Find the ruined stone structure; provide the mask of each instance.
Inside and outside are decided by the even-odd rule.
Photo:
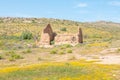
[[[41,35],[41,39],[39,43],[40,46],[46,46],[47,44],[47,46],[51,45],[51,41],[54,41],[55,45],[68,44],[75,45],[79,43],[83,43],[83,39],[82,32],[81,28],[78,29],[78,33],[74,34],[58,34],[54,33],[52,29],[50,24],[48,24],[43,30]]]
[[[47,26],[47,27],[44,28],[41,35],[40,45],[50,45],[50,42],[54,40],[54,34],[52,29],[49,23]]]

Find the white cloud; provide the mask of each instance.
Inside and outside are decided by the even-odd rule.
[[[80,4],[76,5],[76,8],[80,8],[79,7],[81,8],[86,7],[89,5],[86,3],[78,3]]]
[[[116,6],[120,6],[120,1],[112,1],[108,3],[110,4],[108,5]]]

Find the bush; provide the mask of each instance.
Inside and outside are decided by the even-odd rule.
[[[93,33],[92,38],[101,38],[103,37],[99,34],[94,34]]]
[[[40,57],[38,57],[38,61],[41,61],[43,59]]]
[[[26,49],[28,50],[25,52],[30,53],[32,52],[31,49]]]
[[[76,57],[75,56],[71,56],[70,55],[69,60],[76,60]]]
[[[16,54],[12,54],[11,57],[15,59],[21,59],[22,57],[20,55]]]
[[[54,50],[50,51],[50,54],[57,54],[57,50],[53,49]]]
[[[38,46],[34,43],[33,45],[32,43],[32,48],[38,48]]]
[[[70,49],[66,51],[68,52],[66,53],[72,53],[72,50]]]
[[[31,53],[32,52],[31,49],[28,49],[22,52],[23,53]]]
[[[63,51],[61,51],[57,54],[65,54],[65,52]]]
[[[16,53],[13,51],[9,51],[4,54],[7,56],[9,56]]]
[[[8,56],[9,56],[9,61],[15,61],[17,59],[23,59],[23,57],[18,54],[17,55],[14,51],[10,51],[5,54]]]
[[[1,39],[0,43],[0,47],[4,46],[5,45],[5,41],[2,41]]]
[[[53,44],[56,42],[52,41],[50,43],[51,45],[55,45]]]
[[[4,58],[2,57],[4,56],[0,55],[0,60]]]
[[[23,59],[23,57],[17,54],[13,54],[9,57],[9,61],[15,61],[17,59]]]
[[[29,40],[33,38],[33,36],[31,32],[26,30],[24,31],[23,31],[20,37],[22,40]]]
[[[59,30],[61,31],[66,31],[68,30],[64,27]]]
[[[118,48],[117,50],[118,54],[120,52],[120,48]]]
[[[9,61],[15,61],[15,59],[11,57],[10,56]]]
[[[70,48],[73,47],[69,44],[63,44],[62,47],[66,48]]]

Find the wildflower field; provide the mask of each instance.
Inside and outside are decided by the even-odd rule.
[[[23,66],[15,66],[0,68],[0,80],[119,80],[120,65],[110,65],[96,64],[92,63],[94,62],[78,61],[74,61],[69,62],[50,62],[35,64]]]
[[[118,23],[102,21],[87,23],[89,22],[79,22],[68,20],[64,20],[49,18],[12,18],[8,17],[6,18],[0,18],[0,80],[120,80],[120,63],[118,58],[120,58],[120,24]],[[55,45],[51,45],[55,47],[51,48],[47,48],[39,47],[37,45],[41,39],[41,35],[42,31],[44,28],[48,23],[50,23],[54,32],[60,34],[77,34],[78,32],[78,27],[82,28],[84,42],[82,43],[84,44],[78,44],[74,46],[74,47],[69,44],[60,45],[60,46]],[[106,63],[107,64],[98,64],[94,62],[96,61],[87,61],[88,59],[92,60],[96,60],[97,59],[100,63],[100,59],[104,61],[108,59]],[[113,64],[109,65],[107,63],[109,62],[117,62],[117,65]],[[115,61],[113,57],[113,56],[113,55],[118,57]],[[107,55],[111,56],[109,60],[107,56]],[[51,44],[54,44],[54,41],[52,41]]]

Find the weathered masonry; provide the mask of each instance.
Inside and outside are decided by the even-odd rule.
[[[54,33],[50,24],[48,24],[43,30],[41,36],[41,40],[40,38],[39,44],[40,46],[44,46],[49,45],[47,46],[51,45],[51,41],[54,41],[55,44],[53,45],[57,45],[66,44],[75,45],[79,43],[83,43],[83,39],[82,30],[81,28],[78,29],[78,33],[72,34],[60,34]]]

